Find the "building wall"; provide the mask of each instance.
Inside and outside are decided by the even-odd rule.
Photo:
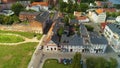
[[[32,21],[30,24],[32,32],[33,30],[35,34],[36,33],[40,33],[43,34],[44,32],[44,30],[43,23],[36,21]]]
[[[48,51],[49,52],[54,51],[58,51],[58,49],[57,45],[45,45],[44,47],[44,51]]]
[[[91,49],[90,47],[90,52],[93,53],[104,53],[107,47],[107,43],[105,46],[105,44],[101,45],[103,44],[92,44]],[[99,50],[100,49],[102,50]]]
[[[20,20],[22,21],[29,20],[30,21],[35,19],[36,15],[29,15],[25,14],[27,15],[22,14],[24,15],[20,14],[19,17]]]
[[[63,45],[61,48],[63,52],[81,52],[86,53],[84,52],[93,53],[104,53],[107,47],[107,45],[104,45],[100,44],[102,45],[96,44],[92,44],[87,47],[88,46],[75,46],[71,45],[73,46],[67,45]],[[99,50],[100,49],[102,50]]]
[[[106,18],[106,13],[102,13],[98,15],[98,17],[97,22],[100,23],[105,22]]]
[[[106,13],[102,13],[98,15],[94,12],[89,12],[89,14],[94,22],[96,23],[100,23],[105,22],[106,18]]]
[[[119,41],[120,37],[118,34],[112,32],[108,26],[106,26],[104,30],[104,35],[107,39],[109,43],[114,50],[116,52],[120,52],[119,47],[120,49],[120,39]]]
[[[66,52],[82,52],[83,47],[81,46],[75,46],[71,45],[73,46],[67,45],[65,45],[60,48],[64,49],[61,51]]]

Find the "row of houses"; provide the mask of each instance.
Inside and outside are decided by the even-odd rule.
[[[59,39],[56,34],[53,34],[51,38],[50,40],[49,38],[48,44],[47,42],[44,46],[44,51],[53,52],[61,51],[64,52],[81,52],[96,53],[104,53],[108,45],[108,42],[106,38],[102,36],[99,36],[94,33],[89,33],[86,28],[83,24],[80,24],[80,29],[79,27],[81,34],[82,35],[75,34],[71,36],[66,35],[68,34],[63,34],[61,38]],[[59,41],[60,39],[60,43]]]

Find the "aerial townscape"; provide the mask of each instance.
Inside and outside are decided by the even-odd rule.
[[[0,0],[0,68],[120,68],[120,0]]]

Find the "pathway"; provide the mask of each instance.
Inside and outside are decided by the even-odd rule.
[[[11,35],[18,36],[24,39],[26,41],[15,43],[0,43],[0,45],[17,45],[29,42],[39,42],[39,40],[37,40],[37,37],[35,37],[31,39],[28,38],[17,34],[7,33],[0,33],[1,34],[7,35]]]

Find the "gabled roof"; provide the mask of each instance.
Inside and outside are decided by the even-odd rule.
[[[48,6],[48,3],[46,2],[34,2],[33,1],[32,6],[39,5],[44,6]]]
[[[90,37],[91,43],[94,44],[102,45],[103,44],[104,45],[108,45],[108,42],[106,38],[104,37]]]
[[[91,44],[96,44],[100,45],[104,44],[102,45],[107,45],[108,43],[107,39],[105,37],[101,36],[100,36],[96,33],[95,32],[91,32],[90,34],[90,38]]]
[[[65,45],[76,46],[82,46],[83,44],[83,38],[82,38],[76,34],[72,36],[68,37],[64,34],[63,34],[61,38],[61,44]]]
[[[118,24],[112,23],[110,23],[106,25],[113,31],[113,32],[118,34],[119,36],[120,34],[120,25]]]

